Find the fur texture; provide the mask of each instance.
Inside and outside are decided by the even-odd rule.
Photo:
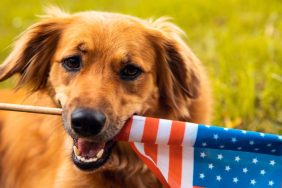
[[[140,115],[201,123],[209,123],[211,101],[209,87],[206,76],[200,62],[180,37],[182,31],[177,27],[163,18],[153,21],[148,21],[125,15],[99,12],[86,12],[74,14],[69,14],[53,8],[42,20],[28,28],[19,38],[11,53],[0,67],[0,82],[15,74],[19,75],[17,88],[26,88],[19,92],[1,90],[0,101],[7,102],[57,107],[61,105],[64,109],[63,122],[60,117],[0,111],[1,141],[1,159],[0,184],[2,188],[65,187],[71,188],[108,187],[157,187],[161,186],[156,178],[133,152],[127,143],[120,143],[116,144],[107,163],[94,172],[84,172],[77,169],[73,164],[71,158],[72,144],[70,124],[70,114],[76,107],[83,107],[99,109],[106,114],[108,121],[103,131],[96,137],[90,138],[96,141],[103,141],[111,139],[118,133],[128,118],[135,113]],[[123,81],[116,75],[127,62],[132,62],[142,68],[142,73],[135,81]],[[70,73],[62,68],[62,58],[78,54],[82,57],[83,67],[79,73]]]

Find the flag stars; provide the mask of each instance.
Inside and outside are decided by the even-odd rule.
[[[231,170],[230,166],[225,166],[225,171],[229,171],[228,172]]]
[[[260,136],[263,137],[266,135],[264,133],[260,133]]]
[[[205,174],[204,173],[200,173],[199,177],[201,178],[199,179],[204,179],[205,178]]]
[[[281,140],[282,140],[282,136],[278,136],[278,139]]]
[[[213,137],[213,139],[218,140],[219,137],[218,134],[214,134]]]
[[[242,147],[237,147],[237,150],[242,150]]]
[[[274,182],[272,180],[268,182],[268,184],[269,186],[273,186],[274,184]]]
[[[235,159],[236,162],[239,162],[240,161],[240,157],[238,156],[236,156]]]
[[[200,155],[201,158],[205,158],[207,156],[205,152],[201,152]]]
[[[240,131],[244,134],[246,134],[248,132],[244,130]]]
[[[264,170],[260,170],[260,174],[263,175],[267,174],[265,173],[267,172],[263,169]]]
[[[233,177],[233,182],[236,183],[240,180],[236,177],[234,179]]]
[[[237,142],[237,138],[235,137],[234,136],[231,140],[232,143],[236,143]]]
[[[228,131],[230,129],[228,128],[224,128],[225,131]]]
[[[216,175],[216,180],[218,181],[222,181],[220,180],[222,179],[220,175],[218,175],[217,177]]]
[[[254,145],[255,142],[254,141],[250,141],[249,143],[250,145]]]
[[[271,160],[269,164],[272,166],[273,166],[277,163],[273,160]]]
[[[223,159],[223,155],[222,154],[218,154],[217,157],[217,159],[222,160]]]
[[[257,158],[253,158],[255,159],[252,159],[252,163],[256,164],[258,162]]]
[[[274,153],[276,152],[276,149],[272,149],[271,152]]]
[[[208,165],[208,168],[212,170],[214,167],[214,165],[212,163]]]
[[[243,173],[245,173],[245,175],[248,171],[248,169],[247,168],[243,168]]]
[[[255,185],[256,184],[256,180],[254,179],[253,178],[250,182],[251,185]]]
[[[224,145],[220,145],[220,147],[221,149],[225,147]]]
[[[270,143],[265,146],[270,147],[273,145]]]
[[[205,143],[204,141],[202,144],[203,147],[206,147],[207,145],[206,141]]]

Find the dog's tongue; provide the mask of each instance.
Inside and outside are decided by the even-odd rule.
[[[82,139],[79,138],[77,141],[77,147],[80,153],[80,156],[87,158],[94,158],[97,154],[99,151],[105,147],[105,143],[96,143],[92,142]]]

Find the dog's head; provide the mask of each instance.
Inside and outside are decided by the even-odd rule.
[[[162,19],[155,21],[145,21],[133,17],[117,14],[97,12],[87,12],[70,15],[59,11],[55,16],[50,16],[33,25],[24,32],[16,43],[13,51],[0,67],[0,81],[4,80],[16,73],[20,75],[18,87],[26,85],[33,91],[48,90],[57,105],[63,107],[63,120],[64,126],[74,141],[72,156],[74,162],[81,170],[93,170],[103,165],[109,157],[114,138],[119,132],[127,120],[134,114],[168,118],[185,118],[190,116],[188,108],[190,101],[198,97],[199,78],[197,60],[192,53],[184,44],[179,36],[180,30],[175,26]]]

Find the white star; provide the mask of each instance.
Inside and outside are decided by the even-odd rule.
[[[220,155],[217,155],[217,157],[219,160],[223,159],[223,155],[222,154],[218,154]]]
[[[235,177],[234,179],[233,177],[233,182],[236,183],[239,181],[237,177]]]
[[[237,142],[237,138],[235,137],[234,137],[230,140],[234,143]]]
[[[246,173],[248,172],[248,169],[247,168],[243,168],[243,172]]]
[[[228,131],[230,129],[228,128],[224,128],[225,131]]]
[[[210,128],[210,125],[205,125],[206,128]]]
[[[275,185],[273,184],[275,183],[271,180],[272,181],[269,181],[268,185],[271,186]]]
[[[272,146],[271,142],[270,144],[267,144],[267,147],[271,147]]]
[[[259,148],[256,148],[253,150],[258,151],[259,151]]]
[[[204,173],[202,173],[199,175],[201,179],[204,179],[205,177]]]
[[[242,147],[237,147],[237,150],[242,150]]]
[[[218,181],[222,181],[220,180],[222,179],[220,175],[218,175],[217,177],[216,175],[216,180]]]
[[[254,179],[253,178],[250,182],[250,184],[255,185],[256,184],[256,180]]]
[[[236,162],[239,162],[240,161],[240,157],[238,156],[236,156],[235,159]]]
[[[272,153],[276,152],[276,149],[272,149],[271,151]]]
[[[226,171],[230,171],[231,170],[230,166],[226,166],[225,169]]]
[[[244,130],[240,131],[244,134],[246,134],[248,132]]]
[[[216,141],[219,137],[218,134],[214,134],[213,137]]]
[[[202,146],[205,146],[203,147],[207,146],[207,144],[205,141],[203,144],[202,142]]]
[[[266,173],[266,171],[264,169],[260,171],[260,173],[261,175],[265,175]]]
[[[277,163],[273,160],[271,160],[269,164],[273,166]]]
[[[256,164],[258,162],[257,158],[254,158],[252,161],[252,163]]]
[[[200,155],[200,157],[205,158],[207,155],[203,152],[201,152]]]
[[[282,140],[282,136],[278,136],[278,139],[281,140]]]
[[[220,145],[220,148],[224,148],[225,146],[224,145]]]
[[[212,170],[214,167],[212,163],[208,165],[208,168]]]
[[[260,133],[260,136],[264,137],[266,135],[264,133]]]
[[[254,145],[254,141],[250,141],[249,143],[250,145]]]

